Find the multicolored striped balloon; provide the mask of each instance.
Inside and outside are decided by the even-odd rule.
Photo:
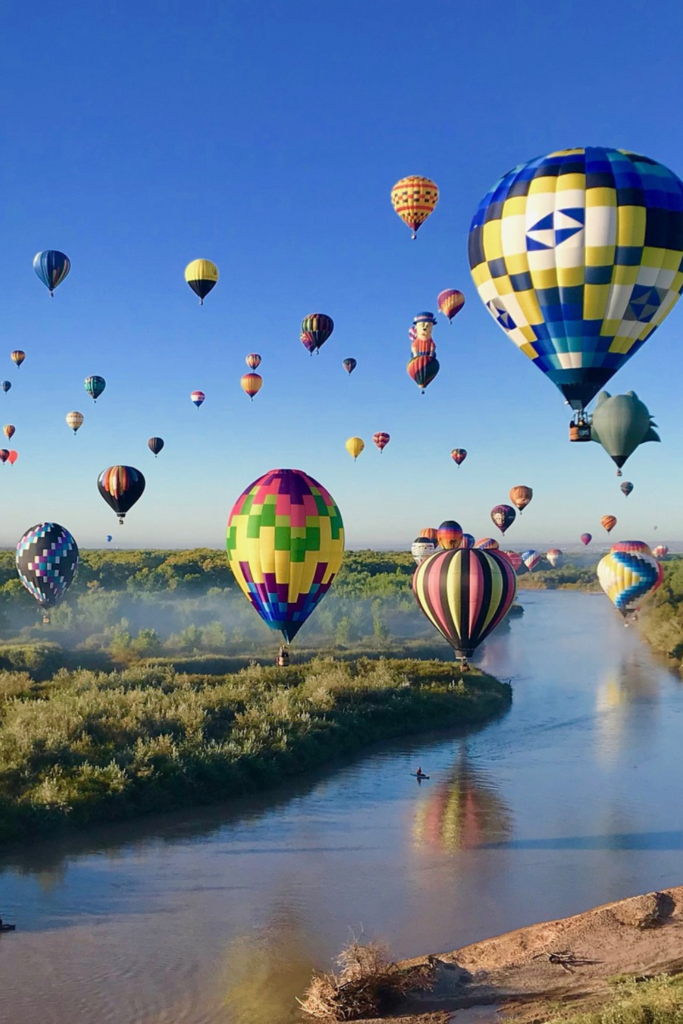
[[[377,448],[382,452],[390,440],[390,435],[385,432],[376,432],[373,436],[373,441]]]
[[[600,520],[601,524],[605,530],[609,533],[617,524],[617,518],[612,515],[605,515]]]
[[[86,378],[84,382],[84,387],[86,391],[93,399],[96,403],[97,398],[103,393],[106,387],[106,382],[104,378],[98,375],[91,375]]]
[[[651,551],[648,545],[640,541],[627,541],[616,543],[598,564],[597,571],[598,579],[602,588],[624,618],[638,611],[641,605],[650,598],[663,581],[663,568]]]
[[[198,390],[191,392],[190,398],[193,404],[198,408],[202,405],[205,400],[205,392]]]
[[[432,540],[436,543],[438,543],[438,532],[437,528],[424,528],[419,532],[419,537],[423,538],[427,538]]]
[[[274,469],[265,474],[249,486],[237,500],[229,516],[226,541],[229,563],[238,585],[267,625],[282,632],[286,642],[291,641],[327,592],[341,565],[344,547],[344,529],[339,509],[326,489],[303,471],[291,469]]]
[[[485,537],[476,541],[473,548],[480,550],[498,550],[500,546],[498,541],[490,537]]]
[[[460,548],[465,549],[472,549],[475,545],[475,537],[468,533],[463,533],[462,539],[460,544]]]
[[[465,301],[465,296],[459,290],[453,289],[446,289],[439,293],[437,299],[437,303],[440,310],[451,322],[464,305]]]
[[[418,537],[413,542],[411,548],[411,553],[418,566],[436,551],[436,542],[425,537]]]
[[[412,175],[399,180],[393,187],[391,191],[391,200],[394,210],[399,216],[412,230],[412,239],[416,238],[417,231],[434,210],[439,200],[439,188],[431,179],[425,177]]]
[[[440,368],[440,364],[436,358],[424,355],[420,355],[411,359],[407,365],[407,371],[412,380],[419,386],[423,394],[426,388],[434,379],[438,373]]]
[[[240,382],[242,389],[250,398],[253,402],[253,397],[261,390],[263,383],[263,377],[257,373],[252,372],[242,375]]]
[[[48,608],[55,605],[62,599],[78,568],[79,554],[77,544],[68,530],[56,523],[47,522],[36,525],[28,529],[16,545],[16,566],[20,581],[42,608]]]
[[[257,353],[250,353],[245,357],[245,361],[247,365],[250,369],[255,370],[259,367],[262,361],[262,357]]]
[[[522,560],[528,571],[533,572],[540,564],[542,560],[542,556],[536,551],[532,549],[522,553]]]
[[[301,340],[312,355],[313,351],[318,351],[325,342],[332,335],[334,328],[334,322],[330,316],[322,313],[313,313],[303,318],[301,326]]]
[[[33,267],[38,277],[48,289],[52,298],[54,290],[66,277],[70,270],[71,264],[69,258],[62,252],[55,250],[46,250],[37,254],[33,261]]]
[[[437,531],[437,541],[440,547],[446,550],[454,550],[459,548],[462,540],[463,532],[460,524],[455,521],[444,521],[439,527]]]
[[[516,589],[515,573],[509,562],[496,552],[460,549],[436,553],[417,568],[413,576],[413,589],[417,602],[426,616],[462,659],[469,657],[505,616],[514,600]]]
[[[122,526],[124,517],[141,496],[145,489],[146,482],[142,473],[134,467],[117,465],[108,468],[100,473],[97,482],[98,489],[102,497],[118,516],[119,522]]]

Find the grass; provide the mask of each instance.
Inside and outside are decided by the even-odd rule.
[[[76,826],[217,801],[269,786],[382,739],[440,727],[480,722],[505,710],[511,701],[511,688],[475,670],[461,678],[454,662],[361,658],[349,662],[320,657],[283,669],[253,664],[231,675],[179,674],[170,667],[135,667],[112,673],[61,670],[49,680],[36,681],[29,672],[0,671],[0,841],[14,840],[69,825]]]
[[[554,1006],[550,1013],[542,1018],[545,1024],[683,1024],[683,974],[660,976],[640,982],[632,977],[621,976],[613,981],[614,993],[601,1007],[592,1010],[577,1012],[556,1012]]]

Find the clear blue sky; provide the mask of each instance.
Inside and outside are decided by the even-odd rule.
[[[0,467],[0,545],[11,545],[32,523],[51,518],[70,528],[81,546],[101,545],[109,532],[124,546],[221,546],[232,502],[253,479],[276,465],[302,468],[326,485],[342,509],[349,545],[408,545],[421,527],[454,517],[477,536],[495,532],[487,513],[517,483],[533,486],[535,500],[505,539],[560,543],[588,530],[600,536],[599,516],[613,512],[621,522],[612,537],[679,538],[683,497],[681,388],[683,303],[611,383],[612,394],[634,388],[656,417],[664,444],[643,446],[625,467],[636,491],[625,501],[611,461],[599,446],[567,443],[568,412],[558,391],[506,338],[485,311],[471,281],[465,248],[470,219],[483,193],[510,166],[558,148],[596,143],[641,151],[683,174],[683,144],[677,112],[683,6],[664,0],[654,9],[633,0],[471,3],[346,0],[84,2],[80,0],[50,8],[7,0],[0,20],[1,112],[0,375],[13,381],[11,393],[0,396],[0,422],[16,424],[17,465]],[[423,398],[405,372],[413,314],[436,307],[436,295],[445,286],[463,289],[468,303],[451,328],[443,318],[434,333],[442,370]],[[441,186],[440,206],[414,242],[391,208],[388,191],[398,178],[414,173],[430,176]],[[98,471],[119,461],[139,467],[147,476],[147,491],[122,528],[95,490]],[[30,266],[35,252],[60,248],[72,259],[72,272],[51,301]],[[202,309],[182,278],[185,265],[198,256],[216,261],[222,277]],[[328,312],[337,326],[319,356],[309,357],[298,339],[301,318],[312,310]],[[252,404],[238,387],[247,352],[261,352],[264,388]],[[108,388],[95,407],[81,383],[91,372],[105,376]],[[368,446],[355,465],[343,447],[348,435],[363,436]],[[75,408],[87,417],[77,438],[70,434],[63,416]],[[370,441],[374,431],[387,430],[393,438],[381,457]],[[145,445],[150,434],[163,436],[167,446],[156,461]],[[453,447],[467,447],[470,457],[458,470],[448,455]],[[349,378],[340,365],[345,356],[357,357],[358,369]],[[28,352],[20,371],[8,359],[14,347]],[[199,411],[188,399],[193,388],[208,394]]]

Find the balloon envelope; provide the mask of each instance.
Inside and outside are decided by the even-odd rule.
[[[432,540],[436,543],[438,543],[438,530],[435,528],[424,528],[419,532],[419,537],[425,537]]]
[[[1,382],[0,387],[1,387],[3,392],[7,393],[11,388],[12,386],[11,382],[7,380],[5,380]]]
[[[243,391],[253,400],[253,397],[262,389],[263,379],[258,373],[250,372],[242,376],[240,382]]]
[[[205,393],[201,391],[193,391],[190,396],[191,400],[196,407],[200,407],[205,400]]]
[[[500,530],[503,535],[516,519],[516,512],[512,507],[506,504],[496,505],[492,510],[490,514],[493,522]]]
[[[508,336],[558,388],[574,409],[583,409],[621,366],[636,353],[678,301],[683,284],[683,182],[664,166],[638,154],[609,148],[589,147],[556,151],[513,168],[492,187],[480,204],[469,230],[469,263],[482,302]]]
[[[334,329],[334,322],[330,316],[322,313],[313,313],[303,318],[301,326],[301,339],[310,351],[318,350],[332,334]],[[304,335],[308,339],[308,343],[304,341]]]
[[[33,265],[36,274],[52,295],[55,289],[67,276],[71,266],[69,258],[62,252],[55,250],[46,250],[37,254],[34,258]]]
[[[74,539],[68,530],[56,523],[47,522],[35,525],[26,531],[16,546],[16,565],[19,578],[41,607],[47,608],[55,605],[62,599],[77,570],[79,555],[78,548]]]
[[[440,547],[447,550],[456,550],[460,545],[463,534],[460,524],[455,521],[444,521],[439,527],[437,531],[437,541]]]
[[[14,363],[19,367],[20,367],[26,357],[25,352],[21,350],[14,350],[11,354],[11,358]]]
[[[244,490],[229,515],[226,543],[229,563],[237,582],[258,613],[271,628],[281,631],[286,641],[290,642],[327,592],[341,565],[344,546],[344,528],[339,510],[326,488],[300,470],[276,469],[265,474]]]
[[[411,548],[411,553],[416,563],[419,565],[428,557],[436,551],[436,542],[424,537],[418,537],[413,541]]]
[[[610,396],[608,392],[602,392],[598,397],[591,425],[591,439],[601,445],[620,469],[639,445],[649,441],[660,441],[648,409],[633,391],[622,395]]]
[[[580,538],[581,542],[586,546],[592,541],[592,535],[589,533],[583,533]]]
[[[17,461],[18,457],[18,452],[14,450],[10,450],[8,456],[8,460],[11,466]]]
[[[605,530],[609,533],[616,526],[617,522],[616,516],[609,515],[605,515],[600,519],[601,524]]]
[[[521,567],[522,563],[522,556],[518,552],[512,551],[502,551],[501,554],[508,559],[513,568],[515,572]]]
[[[451,321],[462,308],[465,302],[465,297],[462,292],[455,289],[446,289],[439,293],[437,303],[441,312]]]
[[[431,179],[425,177],[412,175],[401,179],[394,185],[391,191],[391,201],[395,211],[412,230],[412,236],[414,239],[420,227],[431,214],[437,205],[439,197],[439,188]]]
[[[467,549],[438,552],[417,567],[412,579],[413,589],[417,601],[423,612],[460,657],[469,657],[505,616],[514,599],[516,591],[515,573],[509,562],[496,552]]]
[[[3,428],[3,432],[8,439],[11,439],[14,434],[15,434],[16,430],[15,426],[11,424],[6,424]]]
[[[65,419],[67,424],[73,431],[75,435],[84,422],[84,415],[78,411],[72,411],[67,413]]]
[[[245,361],[247,365],[250,369],[254,370],[258,368],[262,361],[260,354],[254,353],[250,353],[245,357]]]
[[[102,497],[118,515],[120,524],[123,524],[124,517],[141,496],[145,489],[145,478],[139,470],[129,466],[117,465],[108,468],[100,473],[97,482],[98,489]]]
[[[542,556],[536,551],[532,549],[522,553],[522,560],[528,571],[532,572],[542,561]]]
[[[512,488],[509,493],[509,497],[513,504],[521,513],[531,501],[533,496],[533,490],[529,486],[519,485]]]
[[[384,448],[389,443],[390,439],[390,435],[385,432],[376,432],[373,436],[373,441],[376,446],[381,452]]]
[[[161,451],[164,447],[165,442],[162,438],[158,437],[150,437],[147,443],[150,450],[156,457]]]
[[[616,608],[625,618],[637,610],[655,591],[661,585],[663,578],[663,569],[646,544],[642,542],[625,541],[613,546],[608,554],[603,557],[597,566],[597,574],[601,586]]]
[[[633,492],[634,486],[630,481],[625,481],[621,483],[620,488],[623,494],[627,497]]]
[[[86,378],[84,382],[84,386],[87,393],[96,401],[104,391],[106,387],[106,382],[103,377],[96,375],[91,375]]]
[[[485,550],[499,550],[499,545],[498,541],[490,537],[485,537],[476,541],[474,545],[474,549]]]
[[[200,300],[200,305],[202,305],[204,299],[215,286],[219,278],[219,271],[216,265],[212,261],[205,259],[198,259],[191,262],[186,266],[184,274],[187,283]]]
[[[475,544],[475,537],[471,534],[467,533],[463,533],[462,538],[460,545],[460,548],[465,549],[473,548]]]
[[[561,567],[563,560],[563,554],[561,550],[553,548],[546,553],[546,558],[552,568],[557,568]]]
[[[426,388],[434,379],[438,373],[440,368],[440,364],[436,358],[424,355],[420,355],[411,359],[407,365],[407,371],[412,380],[420,387],[423,393]]]
[[[364,449],[365,445],[362,439],[354,436],[346,440],[345,447],[354,460],[354,462]]]
[[[467,452],[465,449],[458,448],[451,450],[451,457],[456,464],[456,465],[460,466],[467,456]]]
[[[667,545],[662,544],[656,546],[653,550],[653,554],[658,560],[663,558],[667,555],[669,550]]]
[[[348,374],[351,374],[357,365],[357,360],[354,358],[345,358],[342,365],[343,365]]]

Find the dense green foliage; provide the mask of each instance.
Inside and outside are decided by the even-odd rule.
[[[632,978],[624,978],[616,981],[614,995],[598,1009],[592,1011],[551,1013],[545,1018],[548,1024],[683,1024],[683,974],[671,976],[662,976],[639,982]]]
[[[664,580],[662,585],[645,607],[641,615],[640,625],[642,634],[655,650],[679,662],[683,662],[683,558],[679,556],[669,556],[664,562]]]
[[[355,663],[321,658],[285,669],[252,665],[233,675],[216,676],[177,674],[170,668],[134,668],[111,674],[61,671],[49,682],[35,683],[27,673],[0,671],[0,839],[6,840],[68,823],[78,824],[215,801],[268,785],[379,739],[436,727],[480,721],[505,709],[511,700],[510,688],[475,670],[461,678],[455,664],[436,661],[358,659]]]
[[[523,573],[518,576],[518,589],[565,589],[585,591],[599,591],[600,587],[597,577],[596,564],[578,566],[572,563],[567,563],[560,568]]]

